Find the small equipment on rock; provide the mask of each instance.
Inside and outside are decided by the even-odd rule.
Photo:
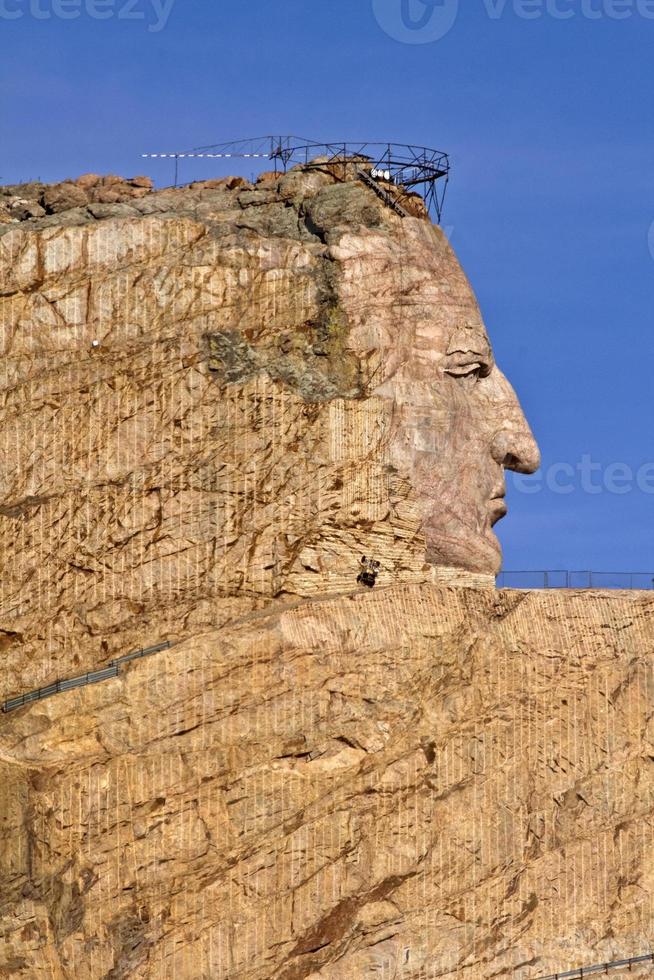
[[[371,588],[375,586],[377,577],[381,566],[379,562],[363,555],[361,559],[361,564],[363,567],[357,578],[357,582]]]

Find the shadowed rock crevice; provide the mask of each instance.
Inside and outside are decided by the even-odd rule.
[[[397,888],[418,873],[417,870],[401,876],[391,876],[380,882],[365,895],[343,900],[305,935],[290,953],[291,962],[285,967],[280,975],[280,980],[303,980],[331,961],[337,961],[347,949],[357,932],[356,925],[357,914],[369,904],[389,899]],[[300,962],[292,960],[302,957]]]

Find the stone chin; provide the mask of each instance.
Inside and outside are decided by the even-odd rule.
[[[455,533],[449,532],[440,527],[435,527],[427,521],[424,527],[426,560],[429,564],[440,567],[457,568],[475,573],[496,576],[500,572],[502,565],[502,549],[500,543],[489,522],[484,530],[478,530],[468,527],[459,530]]]

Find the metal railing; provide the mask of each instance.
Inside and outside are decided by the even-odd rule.
[[[606,589],[649,590],[654,589],[654,572],[616,572],[557,570],[524,570],[520,571],[508,570],[500,573],[497,577],[496,583],[499,588],[532,589],[589,589],[602,590]]]
[[[141,153],[142,158],[175,160],[174,186],[178,185],[180,160],[210,160],[231,161],[235,159],[271,161],[275,168],[285,172],[291,165],[316,166],[315,159],[323,156],[331,164],[345,163],[349,160],[363,158],[370,162],[374,168],[388,171],[394,183],[407,190],[418,189],[437,221],[441,221],[444,201],[451,167],[449,155],[441,150],[410,144],[399,144],[386,141],[354,141],[320,142],[296,136],[265,136],[196,147],[184,151]]]
[[[539,977],[538,980],[575,980],[590,976],[594,974],[603,973],[607,973],[611,970],[623,968],[630,968],[639,963],[644,963],[651,962],[654,966],[654,953],[650,953],[640,956],[594,965],[587,967],[580,967],[569,971],[556,973],[543,977]]]
[[[49,685],[34,690],[22,695],[9,699],[2,704],[2,712],[7,713],[28,704],[60,693],[104,681],[119,675],[121,666],[135,660],[169,648],[173,645],[170,641],[165,641],[159,644],[132,652],[122,657],[110,661],[106,667],[68,679],[56,681]]]

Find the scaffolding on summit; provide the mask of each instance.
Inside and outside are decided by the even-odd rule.
[[[178,186],[180,175],[180,161],[195,161],[269,160],[275,172],[285,173],[290,166],[300,165],[307,169],[316,169],[328,165],[338,177],[339,166],[343,166],[342,179],[346,178],[348,163],[358,162],[357,176],[368,186],[394,211],[403,218],[409,214],[401,201],[417,191],[422,196],[429,211],[437,224],[441,222],[445,197],[450,173],[450,162],[448,154],[442,151],[418,145],[368,141],[321,142],[294,136],[266,136],[207,145],[183,151],[141,153],[143,159],[174,160],[174,186]]]

